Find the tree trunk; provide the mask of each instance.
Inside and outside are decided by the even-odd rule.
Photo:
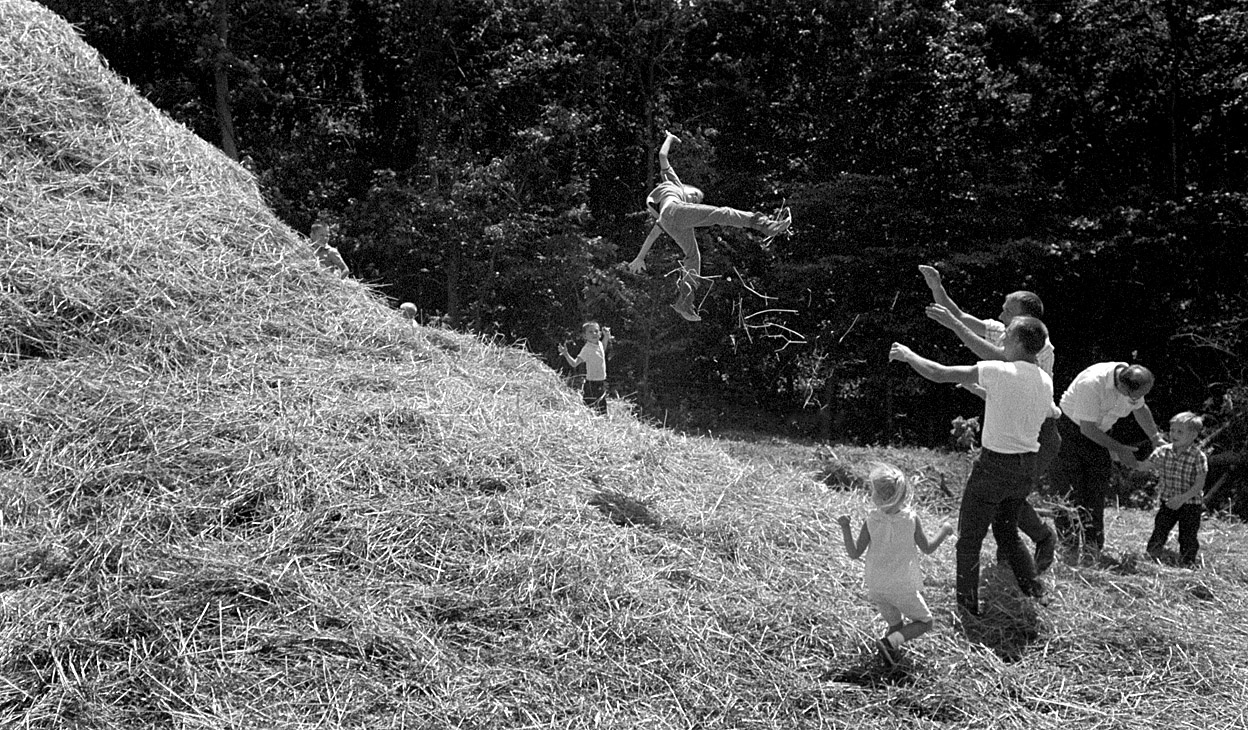
[[[228,43],[231,9],[231,0],[216,0],[214,7],[214,15],[216,38],[216,47],[213,59],[213,66],[215,105],[221,136],[221,148],[228,157],[237,161],[239,157],[231,110],[228,74],[229,47]]]
[[[1170,59],[1168,99],[1168,166],[1166,183],[1169,195],[1176,200],[1180,196],[1184,182],[1183,164],[1181,152],[1181,135],[1182,126],[1179,116],[1181,106],[1182,64],[1186,49],[1186,32],[1183,3],[1175,0],[1167,0],[1165,7],[1170,42],[1169,47]]]
[[[460,324],[459,282],[462,256],[461,245],[458,241],[451,245],[448,259],[446,263],[446,304],[447,308],[446,315],[450,326],[456,326]]]

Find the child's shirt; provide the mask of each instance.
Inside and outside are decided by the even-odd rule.
[[[605,381],[607,377],[606,367],[605,350],[601,341],[586,342],[578,355],[578,359],[585,363],[586,369],[586,379],[590,381]]]
[[[1206,454],[1194,443],[1182,451],[1175,451],[1173,444],[1165,444],[1156,448],[1148,458],[1149,463],[1155,465],[1158,478],[1158,499],[1161,504],[1190,490],[1200,475],[1207,474],[1208,467]],[[1203,504],[1203,494],[1198,494],[1188,498],[1184,504]]]
[[[314,254],[323,266],[336,272],[341,276],[347,276],[350,272],[338,249],[323,242],[313,242]]]
[[[865,559],[864,581],[869,590],[917,590],[921,587],[923,579],[919,563],[919,550],[914,538],[916,527],[916,519],[913,510],[904,510],[891,514],[877,509],[868,514],[866,523],[870,538]]]
[[[687,202],[684,187],[677,182],[668,182],[660,183],[647,197],[647,205],[657,219],[660,215],[664,206],[668,201]]]

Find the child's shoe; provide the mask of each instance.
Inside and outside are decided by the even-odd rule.
[[[897,665],[899,658],[899,651],[893,647],[886,638],[876,639],[877,650],[881,659],[886,666],[891,668]]]
[[[671,305],[671,307],[685,319],[691,322],[697,322],[701,321],[701,317],[693,310],[690,302],[682,300]]]
[[[788,231],[791,225],[792,219],[791,212],[788,207],[784,207],[777,212],[775,216],[759,216],[756,224],[758,228],[765,236],[764,246],[776,237]]]
[[[1038,578],[1033,580],[1030,587],[1024,591],[1025,595],[1029,596],[1036,604],[1042,607],[1046,607],[1050,605],[1052,600],[1051,594],[1043,581]]]

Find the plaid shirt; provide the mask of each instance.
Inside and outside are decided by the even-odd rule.
[[[1175,451],[1172,444],[1164,444],[1153,451],[1148,460],[1155,465],[1159,480],[1157,494],[1161,504],[1186,492],[1193,487],[1198,476],[1206,474],[1208,469],[1206,454],[1194,443],[1182,452]],[[1184,504],[1203,504],[1203,494],[1198,494],[1188,499]]]

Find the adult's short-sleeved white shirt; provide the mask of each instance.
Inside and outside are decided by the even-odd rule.
[[[981,443],[983,447],[998,453],[1013,454],[1039,451],[1039,431],[1044,420],[1051,415],[1053,407],[1053,388],[1051,376],[1034,363],[1021,361],[993,361],[977,362],[978,383],[985,391],[985,412]]]
[[[605,351],[601,341],[585,343],[578,355],[578,359],[585,363],[586,369],[586,379],[592,381],[602,381],[607,379]]]
[[[1050,338],[1046,338],[1045,344],[1036,356],[1038,366],[1051,377],[1053,376],[1055,356],[1055,351]],[[985,340],[994,345],[999,347],[1003,346],[1003,340],[1006,326],[998,320],[983,320],[986,330]]]
[[[1133,404],[1131,400],[1117,390],[1115,386],[1115,373],[1119,367],[1126,367],[1127,363],[1115,362],[1106,362],[1090,366],[1078,374],[1060,398],[1060,406],[1063,413],[1077,423],[1084,421],[1094,422],[1101,431],[1108,432],[1120,418],[1145,405],[1145,400],[1141,398]]]

